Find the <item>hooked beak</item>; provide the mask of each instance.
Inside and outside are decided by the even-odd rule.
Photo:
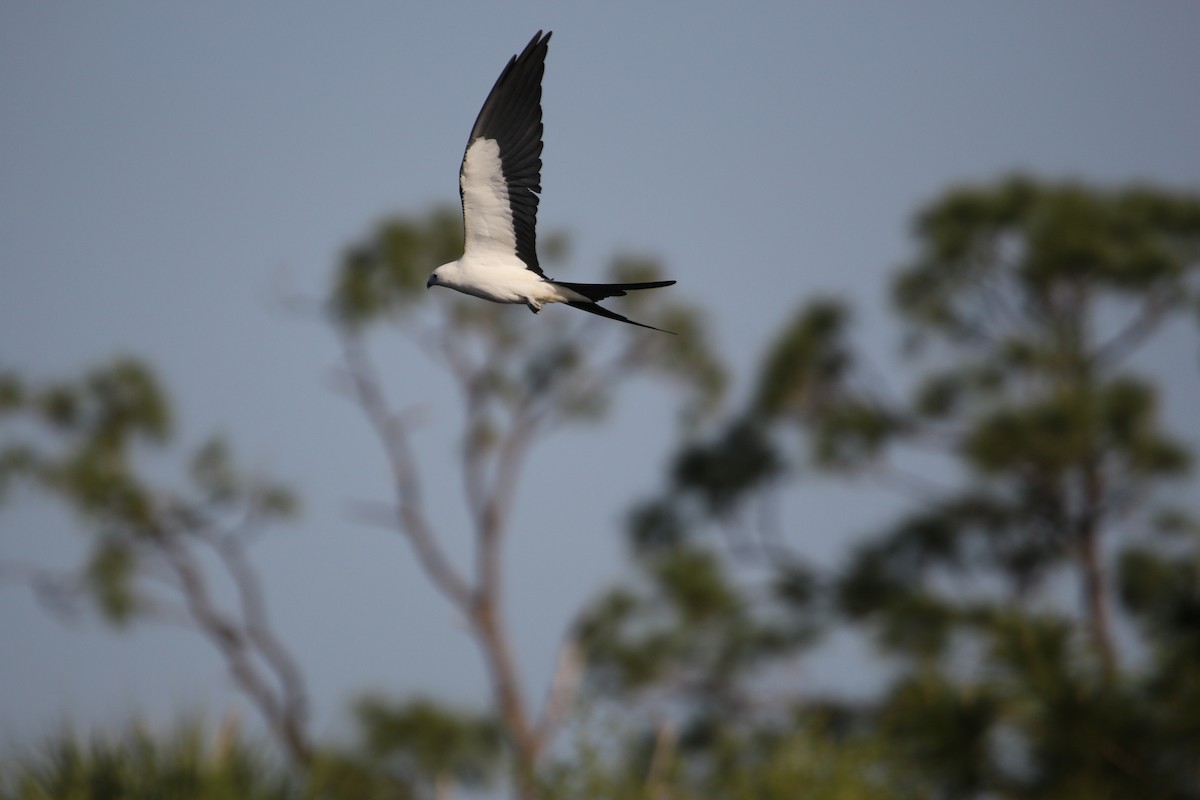
[[[427,289],[434,285],[438,283],[437,276],[431,274],[427,280],[426,287]]]

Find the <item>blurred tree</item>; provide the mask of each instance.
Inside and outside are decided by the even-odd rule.
[[[268,525],[295,514],[297,500],[283,487],[237,468],[224,442],[214,437],[199,447],[190,460],[187,483],[180,489],[150,475],[149,457],[169,444],[171,436],[170,402],[150,369],[135,360],[116,360],[76,381],[33,384],[11,373],[0,373],[0,495],[14,481],[24,479],[62,501],[91,533],[85,558],[76,569],[57,570],[9,561],[0,562],[0,576],[28,583],[48,606],[66,614],[87,603],[114,625],[150,620],[184,625],[200,633],[220,654],[234,682],[259,711],[286,750],[299,764],[311,761],[312,746],[307,728],[307,698],[302,674],[291,653],[272,628],[258,574],[245,549]],[[228,582],[237,596],[226,603],[215,587]]]
[[[970,477],[970,485],[934,510],[904,524],[916,533],[896,532],[896,542],[917,542],[929,529],[945,528],[950,537],[942,554],[928,554],[933,562],[969,557],[979,538],[988,542],[987,566],[998,567],[1017,591],[1027,591],[1058,562],[1068,562],[1082,579],[1086,622],[1100,668],[1110,676],[1118,665],[1111,619],[1111,579],[1103,557],[1102,537],[1116,534],[1119,522],[1152,511],[1152,489],[1186,472],[1191,458],[1185,443],[1161,431],[1156,388],[1129,368],[1129,358],[1175,316],[1195,312],[1200,283],[1200,200],[1139,188],[1108,193],[1073,184],[1045,186],[1017,177],[995,187],[954,191],[922,213],[916,227],[923,246],[917,260],[899,273],[894,295],[914,345],[939,344],[944,367],[922,378],[910,407],[890,413],[896,434],[945,437]]]
[[[682,335],[631,334],[601,320],[582,322],[551,314],[528,320],[522,309],[454,298],[422,303],[426,274],[461,251],[461,221],[458,213],[438,210],[421,219],[388,219],[345,255],[319,313],[343,343],[345,386],[379,436],[394,478],[394,504],[362,508],[363,518],[393,527],[406,536],[434,587],[460,612],[481,650],[495,701],[495,719],[418,702],[397,706],[375,699],[358,708],[365,744],[361,752],[315,751],[307,726],[307,703],[301,670],[271,626],[258,576],[245,549],[263,526],[292,514],[297,503],[286,489],[237,469],[224,443],[215,439],[199,447],[190,462],[188,487],[175,490],[158,478],[152,451],[170,443],[170,405],[149,368],[132,360],[117,361],[75,382],[36,384],[11,372],[0,375],[0,491],[23,479],[68,504],[92,533],[89,553],[79,568],[61,573],[9,560],[0,565],[0,576],[28,583],[53,608],[66,611],[87,603],[116,625],[145,620],[181,621],[202,633],[224,658],[230,673],[295,760],[340,796],[431,791],[446,797],[451,782],[479,783],[495,772],[501,740],[507,743],[516,793],[531,796],[537,763],[572,705],[579,650],[571,635],[564,641],[555,678],[537,715],[528,703],[502,614],[502,549],[526,454],[540,438],[570,423],[598,420],[627,381],[639,376],[664,376],[686,395],[689,420],[710,411],[722,392],[722,369],[708,349],[697,311],[664,298],[627,298],[647,319]],[[385,328],[398,332],[449,372],[463,400],[462,482],[476,549],[472,570],[463,569],[446,555],[447,532],[435,530],[423,484],[425,476],[411,448],[412,417],[391,407],[367,344]],[[647,280],[659,272],[653,261],[625,258],[613,262],[614,281]],[[565,252],[565,236],[550,236],[543,241],[543,260],[551,264]],[[217,589],[227,583],[236,590],[230,602]],[[408,388],[407,402],[430,400]],[[445,491],[431,501],[457,505]],[[439,475],[436,485],[454,485]]]
[[[289,774],[267,756],[264,748],[242,740],[234,726],[225,725],[216,738],[210,740],[200,724],[184,725],[165,735],[137,724],[115,737],[83,739],[67,731],[18,756],[0,760],[0,800],[98,800],[105,797],[126,800],[282,800],[299,797],[298,788]]]
[[[900,772],[887,761],[881,741],[864,736],[848,737],[834,735],[817,719],[797,718],[789,730],[748,732],[740,735],[726,730],[710,746],[716,757],[701,761],[673,748],[674,729],[664,726],[647,741],[635,736],[632,746],[633,757],[615,745],[623,741],[622,731],[605,730],[599,741],[585,724],[568,759],[547,770],[546,793],[553,797],[599,800],[706,800],[713,797],[734,800],[788,800],[799,797],[814,800],[876,800],[915,797],[894,781]]]
[[[1013,797],[1179,797],[1200,795],[1200,738],[1194,673],[1198,543],[1196,517],[1163,505],[1192,463],[1189,443],[1163,430],[1156,384],[1134,365],[1136,355],[1174,322],[1200,310],[1200,198],[1141,186],[1113,191],[1014,177],[991,185],[950,190],[917,215],[918,255],[897,276],[893,295],[903,331],[902,353],[914,364],[908,400],[882,388],[883,379],[850,344],[851,311],[839,302],[815,301],[800,309],[766,353],[750,403],[714,435],[681,449],[666,492],[635,517],[631,533],[654,596],[678,596],[663,557],[696,559],[712,521],[727,526],[791,474],[876,479],[909,495],[912,509],[858,549],[839,578],[823,579],[774,536],[763,551],[777,579],[765,606],[793,604],[797,628],[813,629],[824,612],[855,624],[893,657],[900,674],[891,691],[844,719],[882,734],[916,770],[908,785],[931,796],[967,797],[990,793]],[[641,609],[646,599],[621,589],[596,606],[587,652],[601,679],[615,667],[626,677],[621,690],[663,691],[678,675],[705,663],[677,642],[698,634],[694,618],[682,613],[674,625],[659,629]],[[704,589],[725,608],[763,607],[763,595],[733,579]],[[711,657],[750,635],[755,625],[739,621],[705,650]],[[1115,630],[1118,600],[1143,637],[1122,649]],[[1067,577],[1082,586],[1078,608],[1057,602],[1054,590]],[[717,729],[732,730],[748,718],[724,709]],[[707,556],[696,575],[723,573]],[[1154,655],[1148,668],[1135,656],[1146,649]],[[749,660],[736,670],[752,678]]]
[[[360,701],[356,710],[365,738],[363,749],[382,774],[396,774],[404,785],[426,787],[426,796],[438,800],[449,800],[452,786],[456,784],[472,787],[483,786],[497,766],[501,745],[500,730],[493,716],[458,712],[427,698],[396,704],[379,697],[367,697]]]
[[[346,253],[320,312],[343,344],[343,386],[377,435],[391,471],[394,497],[360,514],[405,536],[431,584],[462,617],[481,652],[493,694],[490,714],[370,697],[357,708],[363,745],[344,752],[310,742],[301,673],[271,627],[246,547],[258,527],[292,513],[295,503],[286,490],[237,469],[220,441],[198,448],[183,489],[149,477],[146,455],[169,441],[169,405],[146,367],[119,361],[76,382],[43,384],[0,374],[0,492],[23,479],[68,502],[93,532],[86,561],[67,575],[6,561],[2,575],[24,580],[57,609],[85,601],[116,623],[158,618],[181,619],[205,635],[303,772],[288,786],[245,784],[246,796],[445,798],[453,784],[482,785],[504,765],[515,795],[657,798],[794,796],[799,785],[814,797],[1200,797],[1200,623],[1200,527],[1188,475],[1192,448],[1163,428],[1158,387],[1137,359],[1146,346],[1200,307],[1200,199],[1144,187],[1113,191],[1020,178],[950,191],[917,215],[917,256],[899,272],[894,291],[909,372],[894,393],[851,344],[853,315],[843,303],[816,300],[800,309],[765,353],[745,406],[726,420],[691,426],[662,492],[634,510],[629,531],[641,578],[602,597],[565,636],[557,668],[540,708],[528,702],[504,617],[502,553],[526,455],[541,438],[566,425],[597,419],[635,376],[666,378],[681,392],[685,422],[698,423],[715,408],[723,378],[695,309],[669,305],[669,294],[628,297],[640,318],[683,334],[671,337],[451,297],[418,303],[428,271],[460,252],[458,214],[386,221]],[[415,417],[388,396],[400,385],[404,404],[426,399],[380,370],[369,351],[384,331],[399,335],[448,371],[462,401],[461,484],[474,550],[468,567],[450,558],[435,506],[452,501],[413,453]],[[874,479],[905,492],[912,502],[833,573],[816,569],[793,544],[763,498],[814,472],[836,479]],[[809,698],[796,680],[796,659],[835,623],[869,635],[888,659],[891,682],[879,696],[852,702]],[[573,711],[581,674],[595,706],[633,724],[596,747],[550,748]],[[46,770],[46,781],[77,773],[106,780],[138,745],[127,743],[97,768]],[[655,264],[626,258],[613,265],[614,280],[651,280]],[[1069,579],[1081,586],[1077,604],[1054,591]],[[561,238],[543,242],[547,264],[566,246]],[[237,592],[224,604],[211,587],[228,580]],[[588,720],[575,717],[570,733],[586,737]]]
[[[440,209],[423,221],[388,221],[348,251],[336,277],[329,307],[343,345],[347,386],[379,438],[394,476],[395,502],[372,516],[405,535],[434,587],[461,614],[481,650],[491,682],[496,711],[512,755],[515,794],[533,796],[537,763],[570,706],[578,666],[577,643],[570,633],[564,642],[555,677],[541,711],[535,715],[527,702],[503,617],[502,550],[525,457],[537,440],[564,425],[598,418],[622,386],[639,375],[667,377],[689,395],[686,416],[694,418],[715,404],[722,388],[722,370],[707,347],[698,312],[684,305],[669,305],[669,295],[623,297],[650,324],[679,332],[679,336],[629,334],[599,320],[581,323],[554,315],[533,319],[519,309],[459,297],[424,303],[427,274],[462,252],[461,223],[458,213]],[[470,514],[475,551],[471,572],[452,562],[430,516],[421,467],[413,453],[411,417],[393,407],[385,395],[383,379],[368,353],[368,334],[385,322],[449,371],[461,397],[464,415],[461,468],[465,502]],[[613,281],[649,281],[659,273],[654,262],[618,258],[612,269]],[[543,243],[543,260],[550,264],[566,249],[563,237],[550,237]],[[434,500],[451,502],[443,492]]]

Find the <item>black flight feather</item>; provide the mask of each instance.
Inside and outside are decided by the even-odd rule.
[[[666,287],[675,284],[676,280],[668,280],[634,283],[605,284],[595,283],[576,283],[554,280],[555,284],[572,290],[594,302],[614,296],[624,296],[627,291]]]
[[[567,305],[589,313],[598,315],[606,318],[623,322],[645,328],[674,335],[674,332],[637,322],[629,319],[617,313],[595,303],[589,303],[574,301],[569,301]]]
[[[543,275],[536,254],[536,216],[539,199],[542,141],[541,81],[551,33],[538,31],[519,55],[513,57],[501,73],[479,113],[468,140],[467,149],[479,138],[495,140],[498,144],[502,172],[508,188],[508,198],[514,227],[517,256],[532,271]],[[460,200],[462,195],[460,168]]]

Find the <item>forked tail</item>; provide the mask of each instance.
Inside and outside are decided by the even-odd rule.
[[[615,296],[623,296],[629,291],[666,287],[675,284],[674,280],[632,283],[608,284],[573,283],[558,281],[553,282],[588,298],[591,302],[570,301],[567,305],[592,314],[661,332],[673,334],[673,332],[631,320],[611,310],[598,305],[598,301]]]
[[[555,280],[554,283],[572,290],[594,302],[614,296],[623,296],[629,291],[666,287],[675,284],[675,280],[652,281],[648,282],[611,284],[589,283],[573,283]]]

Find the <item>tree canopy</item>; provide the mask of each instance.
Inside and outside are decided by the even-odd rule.
[[[767,345],[738,408],[721,406],[726,377],[698,309],[661,297],[627,298],[649,322],[681,333],[676,338],[623,334],[596,348],[598,322],[520,326],[506,309],[468,299],[433,306],[415,303],[429,269],[455,255],[462,235],[454,213],[385,221],[347,250],[318,309],[342,347],[341,383],[385,454],[395,497],[363,513],[403,537],[432,585],[465,622],[489,678],[491,707],[473,710],[409,691],[359,698],[357,742],[323,742],[309,727],[303,667],[274,630],[250,547],[259,530],[297,514],[300,501],[283,486],[239,467],[229,444],[215,437],[181,458],[180,481],[156,473],[144,452],[174,453],[171,402],[149,366],[125,359],[63,381],[0,372],[0,493],[23,481],[70,506],[89,535],[77,569],[63,575],[4,563],[4,576],[24,581],[52,607],[83,603],[115,625],[181,619],[209,642],[290,763],[260,763],[255,745],[227,728],[215,750],[191,730],[158,740],[137,729],[124,740],[86,744],[66,735],[39,756],[0,760],[0,797],[87,796],[106,785],[119,797],[151,796],[185,784],[206,797],[447,797],[456,786],[485,786],[501,775],[518,797],[797,797],[1032,798],[1197,797],[1200,784],[1200,519],[1191,468],[1197,441],[1165,415],[1164,377],[1144,355],[1160,340],[1194,336],[1200,309],[1200,197],[1145,185],[1111,188],[1017,176],[948,190],[914,215],[914,252],[896,271],[890,290],[897,336],[879,370],[856,339],[856,309],[842,300],[806,299]],[[540,705],[526,698],[504,615],[502,557],[527,452],[566,424],[599,420],[630,379],[664,379],[685,421],[660,492],[633,502],[626,527],[635,576],[603,593],[565,634],[553,679]],[[402,336],[446,369],[461,400],[460,477],[461,496],[434,490],[370,348],[376,336]],[[840,565],[819,568],[805,553],[805,527],[750,512],[815,479],[903,495],[905,506],[873,531],[831,531],[855,542]],[[799,675],[835,631],[869,642],[880,691],[814,696]],[[475,548],[470,566],[449,558],[431,506],[464,502]],[[658,270],[651,260],[615,259],[614,280],[651,280]],[[562,258],[567,238],[545,236],[544,259]]]
[[[1200,304],[1200,198],[1140,186],[1113,190],[1020,177],[950,190],[917,214],[915,256],[897,271],[892,288],[902,361],[883,378],[854,346],[852,308],[823,299],[804,304],[765,352],[751,400],[712,437],[680,448],[668,490],[633,517],[630,538],[645,563],[646,593],[615,592],[596,611],[592,658],[626,677],[616,688],[627,696],[653,687],[686,690],[688,670],[702,669],[708,684],[761,693],[763,660],[793,664],[812,636],[772,637],[733,675],[682,650],[653,645],[672,636],[652,633],[631,609],[650,601],[688,604],[675,637],[700,634],[693,615],[706,613],[705,597],[746,614],[753,596],[711,579],[712,569],[686,570],[704,592],[681,595],[663,563],[685,559],[708,564],[715,550],[709,532],[742,507],[810,475],[899,490],[910,498],[908,510],[864,539],[834,574],[818,574],[805,561],[801,539],[776,544],[759,570],[776,576],[769,596],[753,599],[753,608],[806,630],[848,628],[871,640],[892,677],[883,695],[866,701],[825,703],[798,695],[789,706],[797,713],[822,713],[850,735],[879,735],[903,766],[895,791],[942,797],[1184,797],[1200,791],[1193,765],[1200,754],[1200,728],[1182,721],[1199,719],[1193,669],[1185,667],[1199,590],[1200,543],[1190,471],[1194,442],[1165,426],[1159,383],[1138,360],[1154,338],[1191,332]],[[746,697],[711,714],[697,701],[685,705],[702,743],[715,741],[711,731],[785,726],[774,703],[764,715]],[[716,653],[745,641],[755,626],[742,622],[705,652]],[[1063,587],[1078,587],[1078,602],[1064,602]]]

